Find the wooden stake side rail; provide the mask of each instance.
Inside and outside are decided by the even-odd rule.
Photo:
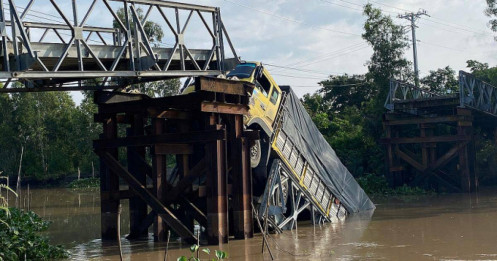
[[[260,136],[257,132],[243,129],[243,115],[248,113],[249,96],[253,89],[252,85],[234,81],[214,79],[196,79],[197,92],[191,94],[160,98],[151,98],[146,95],[105,92],[95,93],[94,100],[98,107],[98,113],[94,115],[95,122],[102,122],[104,132],[99,139],[94,141],[94,149],[101,161],[101,199],[102,239],[116,240],[117,211],[120,200],[130,199],[130,230],[129,239],[147,237],[149,228],[153,224],[154,239],[158,241],[166,240],[167,230],[172,230],[186,242],[193,242],[197,240],[194,227],[195,222],[205,228],[208,244],[226,243],[231,235],[237,238],[249,238],[253,236],[253,225],[251,204],[252,184],[249,151],[249,144]],[[167,163],[171,156],[175,156],[176,162],[174,169]],[[231,214],[234,224],[231,232],[227,224]],[[126,127],[126,135],[122,136],[121,126]],[[124,148],[126,153],[119,155],[119,148]],[[233,187],[231,196],[228,193],[228,187]],[[120,190],[120,184],[129,188]],[[152,209],[148,213],[147,206]]]

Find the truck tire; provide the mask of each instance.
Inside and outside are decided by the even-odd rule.
[[[254,145],[250,148],[251,158],[251,164],[253,176],[253,192],[255,196],[261,195],[264,191],[267,179],[268,165],[268,159],[270,147],[269,146],[269,139],[265,135],[261,135],[261,139],[254,142]],[[252,150],[254,150],[254,162],[252,162]],[[258,159],[256,163],[255,159]]]
[[[260,140],[255,140],[253,146],[250,147],[250,160],[251,168],[256,168],[259,164],[261,160],[261,144]]]

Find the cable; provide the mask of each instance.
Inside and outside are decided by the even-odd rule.
[[[290,87],[305,88],[320,88],[329,87],[333,88],[338,87],[346,87],[361,86],[367,84],[367,82],[363,82],[354,84],[334,85],[329,85],[321,86],[323,85],[317,86],[310,86],[300,85],[292,86]]]
[[[308,62],[313,61],[319,58],[327,57],[338,54],[339,53],[345,51],[349,49],[352,49],[365,44],[364,42],[359,42],[346,47],[342,48],[326,53],[314,57],[308,58],[300,59],[295,62],[289,64],[281,65],[278,66],[282,67],[288,67],[297,65]],[[276,71],[283,70],[281,69],[282,68],[274,70]]]
[[[432,16],[429,18],[424,19],[431,22],[441,24],[446,26],[451,27],[465,31],[480,34],[488,34],[488,32],[481,31],[477,29],[451,22],[449,22]],[[412,11],[402,8],[393,5],[387,4],[381,2],[370,0],[367,2],[371,2],[376,4],[385,6],[391,8],[406,12],[410,12]],[[442,22],[431,21],[433,20],[431,19],[437,20]]]
[[[363,9],[360,9],[351,7],[344,5],[343,5],[333,2],[325,0],[321,0],[319,1],[334,5],[346,8],[353,10],[354,10],[358,11],[362,13],[363,11]]]
[[[328,76],[330,74],[328,73],[312,70],[304,69],[291,67],[279,65],[271,64],[267,63],[263,63],[263,64],[268,66],[273,67],[290,70],[294,70],[296,71],[312,73],[326,75]]]
[[[274,73],[272,73],[272,75],[283,76],[283,77],[296,78],[314,80],[324,80],[323,77],[317,77],[303,76],[289,75]]]
[[[460,50],[449,47],[448,47],[441,45],[431,43],[419,40],[417,41],[420,42],[420,43],[429,45],[437,47],[446,49],[455,51],[460,52],[465,52],[465,50]]]
[[[295,23],[306,25],[314,29],[317,29],[332,32],[344,34],[358,36],[362,36],[359,34],[352,33],[341,31],[335,30],[327,28],[320,26],[315,26],[302,21],[296,20],[295,19],[284,16],[279,15],[273,12],[267,11],[269,10],[259,9],[253,8],[253,7],[242,4],[228,0],[223,0],[226,2],[241,6],[245,8],[249,9],[268,15],[279,18],[283,20],[289,21]]]
[[[365,44],[365,46],[351,50],[347,52],[339,54],[329,57],[328,57],[311,62],[308,62],[300,65],[300,66],[305,67],[310,65],[313,64],[319,63],[327,60],[332,59],[348,54],[364,49],[369,47],[369,45]]]

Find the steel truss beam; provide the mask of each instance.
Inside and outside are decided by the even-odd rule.
[[[482,112],[489,115],[497,117],[497,87],[496,87],[478,79],[472,74],[461,71],[459,73],[459,88],[458,93],[437,93],[429,91],[425,88],[419,88],[411,84],[395,80],[390,80],[389,92],[384,105],[385,108],[391,111],[395,111],[395,104],[397,104],[408,101],[420,101],[432,99],[456,97],[459,96],[459,106],[463,108],[466,107]]]
[[[88,89],[87,79],[103,79],[95,88],[110,89],[111,82],[119,81],[125,84],[180,77],[217,75],[232,68],[239,60],[222,21],[219,8],[205,6],[154,0],[93,0],[84,12],[83,19],[77,19],[82,7],[72,0],[72,12],[59,7],[60,0],[32,0],[24,7],[20,7],[15,0],[0,0],[0,80],[5,84],[4,89],[27,88],[38,88],[37,91],[53,90],[57,88]],[[167,25],[162,30],[173,35],[174,42],[167,42],[173,47],[164,47],[162,43],[152,42],[146,30],[146,22],[158,21]],[[185,40],[194,37],[199,38],[198,31],[190,30],[189,26],[193,17],[197,17],[207,32],[205,39],[194,40],[203,43],[212,43],[211,47],[204,49],[192,49],[188,47],[192,42]],[[49,14],[62,22],[51,19],[49,23],[30,20],[36,2],[42,2],[53,11]],[[114,25],[88,25],[90,18],[96,9],[113,17]],[[118,15],[118,10],[112,2],[121,2],[119,6],[125,10],[123,20]],[[226,59],[224,38],[234,58]],[[138,15],[139,9],[144,10],[145,16]],[[47,39],[50,32],[57,36]],[[153,18],[151,12],[156,14]]]

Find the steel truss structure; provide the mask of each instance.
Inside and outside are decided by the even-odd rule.
[[[215,75],[232,68],[239,60],[222,21],[219,8],[155,0],[92,0],[89,7],[85,7],[83,18],[78,17],[82,8],[76,0],[72,0],[72,12],[63,9],[59,0],[29,0],[25,7],[17,6],[15,0],[0,0],[0,77],[4,82],[3,92],[19,91],[70,90],[95,89],[114,89],[127,84],[159,80],[176,77]],[[163,29],[165,33],[172,33],[174,40],[169,48],[152,41],[145,25],[152,19],[151,12],[156,14],[152,17],[167,25]],[[201,37],[187,27],[195,15],[205,27],[207,38],[198,41],[204,43],[213,43],[209,49],[191,49],[185,37],[191,35]],[[35,22],[28,18],[40,12],[33,9],[35,2],[43,2],[45,8],[49,7],[58,18],[55,23]],[[99,13],[105,12],[113,18],[113,25],[105,26],[89,26],[88,22],[97,8]],[[226,59],[225,45],[228,45],[234,58]],[[55,36],[48,39],[50,34]]]
[[[458,96],[459,98],[459,106],[462,108],[467,107],[497,117],[497,87],[491,85],[483,81],[479,80],[472,74],[461,71],[459,73],[459,89],[457,93],[440,94],[440,93],[431,92],[425,89],[417,87],[411,84],[392,79],[390,82],[390,86],[388,95],[384,105],[388,110],[393,111],[395,110],[394,105],[405,102],[435,99],[452,99]]]
[[[469,107],[492,115],[497,117],[497,88],[483,81],[476,79],[474,75],[461,71],[459,76],[460,94],[460,107]]]

